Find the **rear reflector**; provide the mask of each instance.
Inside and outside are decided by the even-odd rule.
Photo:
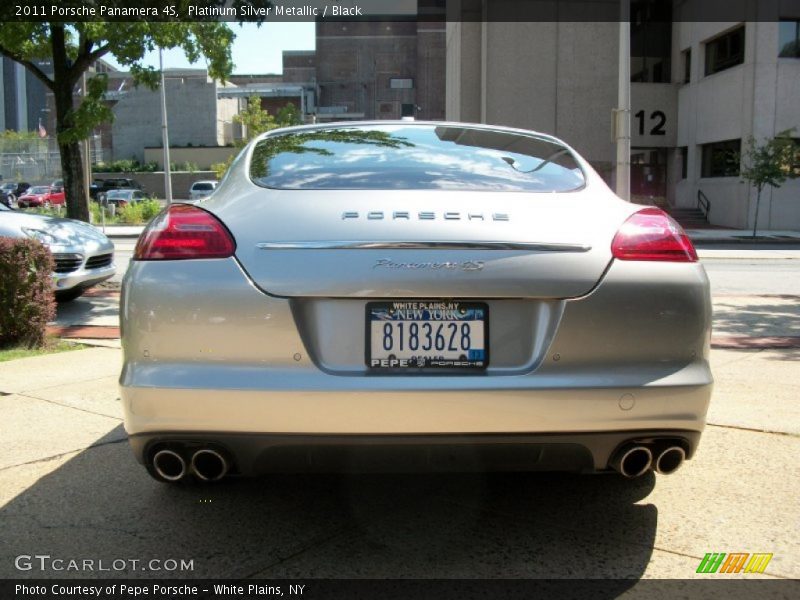
[[[232,256],[235,250],[235,242],[226,227],[215,217],[208,212],[195,206],[184,204],[173,204],[154,219],[147,227],[139,238],[134,253],[134,260],[167,260],[225,258]]]
[[[628,218],[614,237],[611,247],[614,258],[625,260],[694,262],[698,260],[696,252],[690,240],[681,227],[672,218],[659,208],[651,207],[640,210]]]

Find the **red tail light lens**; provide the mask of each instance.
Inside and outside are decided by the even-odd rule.
[[[690,240],[681,227],[668,215],[660,209],[654,207],[641,210],[627,219],[613,239],[611,247],[613,257],[622,260],[657,261],[694,262],[698,260],[696,252]]]
[[[134,260],[171,260],[217,258],[226,258],[232,256],[235,250],[235,243],[230,233],[220,221],[208,212],[195,206],[183,204],[174,204],[155,218],[141,235],[134,251]]]

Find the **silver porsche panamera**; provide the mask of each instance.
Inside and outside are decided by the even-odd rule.
[[[713,382],[708,363],[711,315],[708,279],[685,232],[661,210],[620,201],[585,160],[557,138],[528,131],[468,124],[382,121],[308,126],[270,131],[253,141],[239,155],[215,193],[198,205],[174,204],[143,232],[123,284],[121,311],[124,363],[120,381],[126,428],[137,459],[160,481],[203,480],[287,470],[499,469],[532,471],[617,472],[633,478],[652,470],[670,474],[695,453],[704,424]]]

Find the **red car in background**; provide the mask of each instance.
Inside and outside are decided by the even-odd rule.
[[[17,204],[19,208],[61,205],[65,204],[65,195],[63,187],[47,186],[33,186],[26,191],[25,194],[17,198]]]

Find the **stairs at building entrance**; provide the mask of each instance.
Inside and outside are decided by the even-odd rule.
[[[714,228],[709,223],[703,211],[698,208],[670,208],[666,211],[685,229],[701,229]]]

